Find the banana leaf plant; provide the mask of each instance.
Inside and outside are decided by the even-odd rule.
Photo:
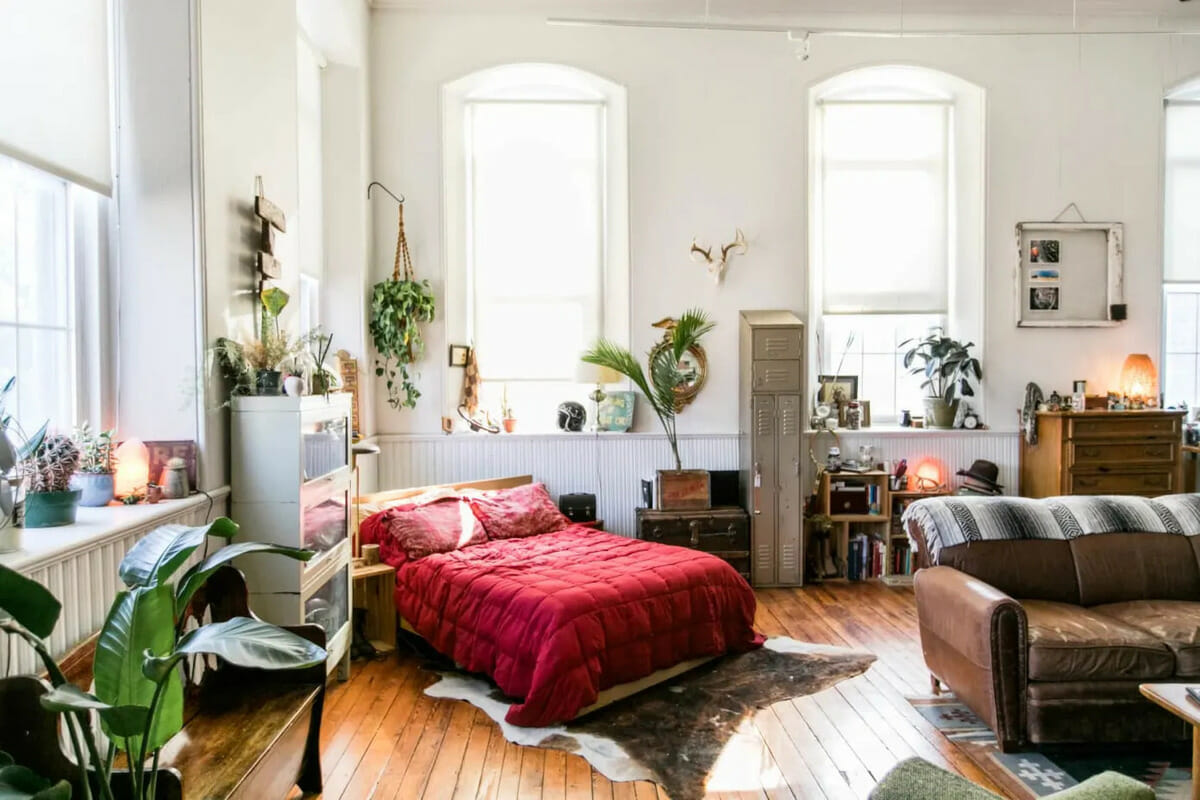
[[[94,693],[84,692],[68,682],[44,643],[57,624],[62,605],[44,586],[0,565],[0,631],[21,638],[34,649],[47,671],[53,688],[40,701],[44,708],[61,714],[78,764],[89,766],[79,784],[84,798],[114,800],[112,782],[114,758],[118,749],[125,752],[131,769],[129,777],[136,800],[155,798],[160,748],[183,727],[183,687],[180,664],[189,655],[212,654],[235,666],[270,670],[307,668],[325,661],[325,650],[290,632],[255,619],[239,617],[183,632],[188,604],[210,575],[236,558],[255,553],[272,553],[307,561],[313,552],[258,542],[230,543],[239,527],[226,517],[204,526],[165,525],[153,531],[132,547],[121,563],[118,574],[126,587],[114,600],[97,641],[93,665]],[[200,548],[206,546],[210,536],[226,541],[225,545],[172,579]],[[102,757],[91,723],[94,714],[109,741]]]

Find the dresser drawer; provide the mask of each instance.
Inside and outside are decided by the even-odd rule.
[[[798,392],[800,388],[800,360],[755,360],[752,364],[752,391],[761,392]]]
[[[801,349],[800,332],[797,328],[790,329],[758,329],[753,332],[753,350],[752,357],[756,360],[787,359],[798,360],[801,356]]]
[[[1072,418],[1068,419],[1068,437],[1073,440],[1098,439],[1136,439],[1152,437],[1164,437],[1181,438],[1180,416],[1141,416],[1137,414],[1123,415],[1115,414],[1111,417],[1101,416]]]
[[[1147,471],[1145,472],[1114,472],[1108,473],[1072,472],[1069,477],[1068,494],[1081,495],[1094,495],[1109,494],[1158,495],[1171,493],[1176,490],[1174,485],[1175,479],[1175,471]]]
[[[1157,464],[1174,464],[1177,458],[1177,446],[1174,442],[1158,441],[1128,442],[1119,443],[1085,440],[1071,441],[1072,464],[1079,467],[1100,465],[1109,466],[1118,466],[1128,464],[1150,465]]]

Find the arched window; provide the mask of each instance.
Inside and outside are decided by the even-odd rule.
[[[936,325],[978,345],[982,341],[984,113],[983,90],[950,75],[916,67],[886,66],[854,70],[824,81],[810,91],[810,318],[817,322],[813,364],[824,374],[858,375],[860,396],[871,398],[873,420],[894,421],[901,409],[921,409],[920,382],[903,372],[898,345]]]
[[[1162,390],[1166,404],[1184,402],[1193,407],[1200,401],[1200,255],[1200,80],[1194,80],[1170,93],[1165,100],[1164,199],[1164,288]]]
[[[445,87],[446,248],[450,339],[476,345],[482,379],[481,404],[495,411],[505,390],[525,430],[553,427],[555,406],[566,397],[582,398],[588,388],[575,383],[580,353],[602,335],[625,343],[628,337],[628,240],[625,91],[620,86],[580,70],[554,64],[515,64],[486,69]],[[449,377],[448,398],[457,397],[461,374]]]

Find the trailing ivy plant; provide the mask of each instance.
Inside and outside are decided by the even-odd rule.
[[[402,407],[414,408],[421,393],[414,384],[409,367],[423,355],[424,343],[420,325],[434,320],[435,300],[428,280],[416,281],[404,231],[403,206],[402,201],[399,208],[397,243],[392,278],[373,287],[370,330],[378,356],[375,361],[375,376],[385,378],[390,406],[398,410]]]
[[[373,291],[370,330],[378,355],[375,361],[375,376],[385,378],[390,406],[398,410],[403,407],[413,408],[421,394],[413,382],[410,366],[423,355],[424,342],[420,325],[434,320],[435,301],[429,281],[406,279],[385,281],[375,285]]]

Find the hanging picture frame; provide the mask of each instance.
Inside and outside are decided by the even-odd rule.
[[[1127,317],[1123,284],[1123,224],[1118,222],[1053,222],[1019,222],[1014,230],[1017,251],[1015,285],[1016,323],[1018,327],[1115,327]]]

